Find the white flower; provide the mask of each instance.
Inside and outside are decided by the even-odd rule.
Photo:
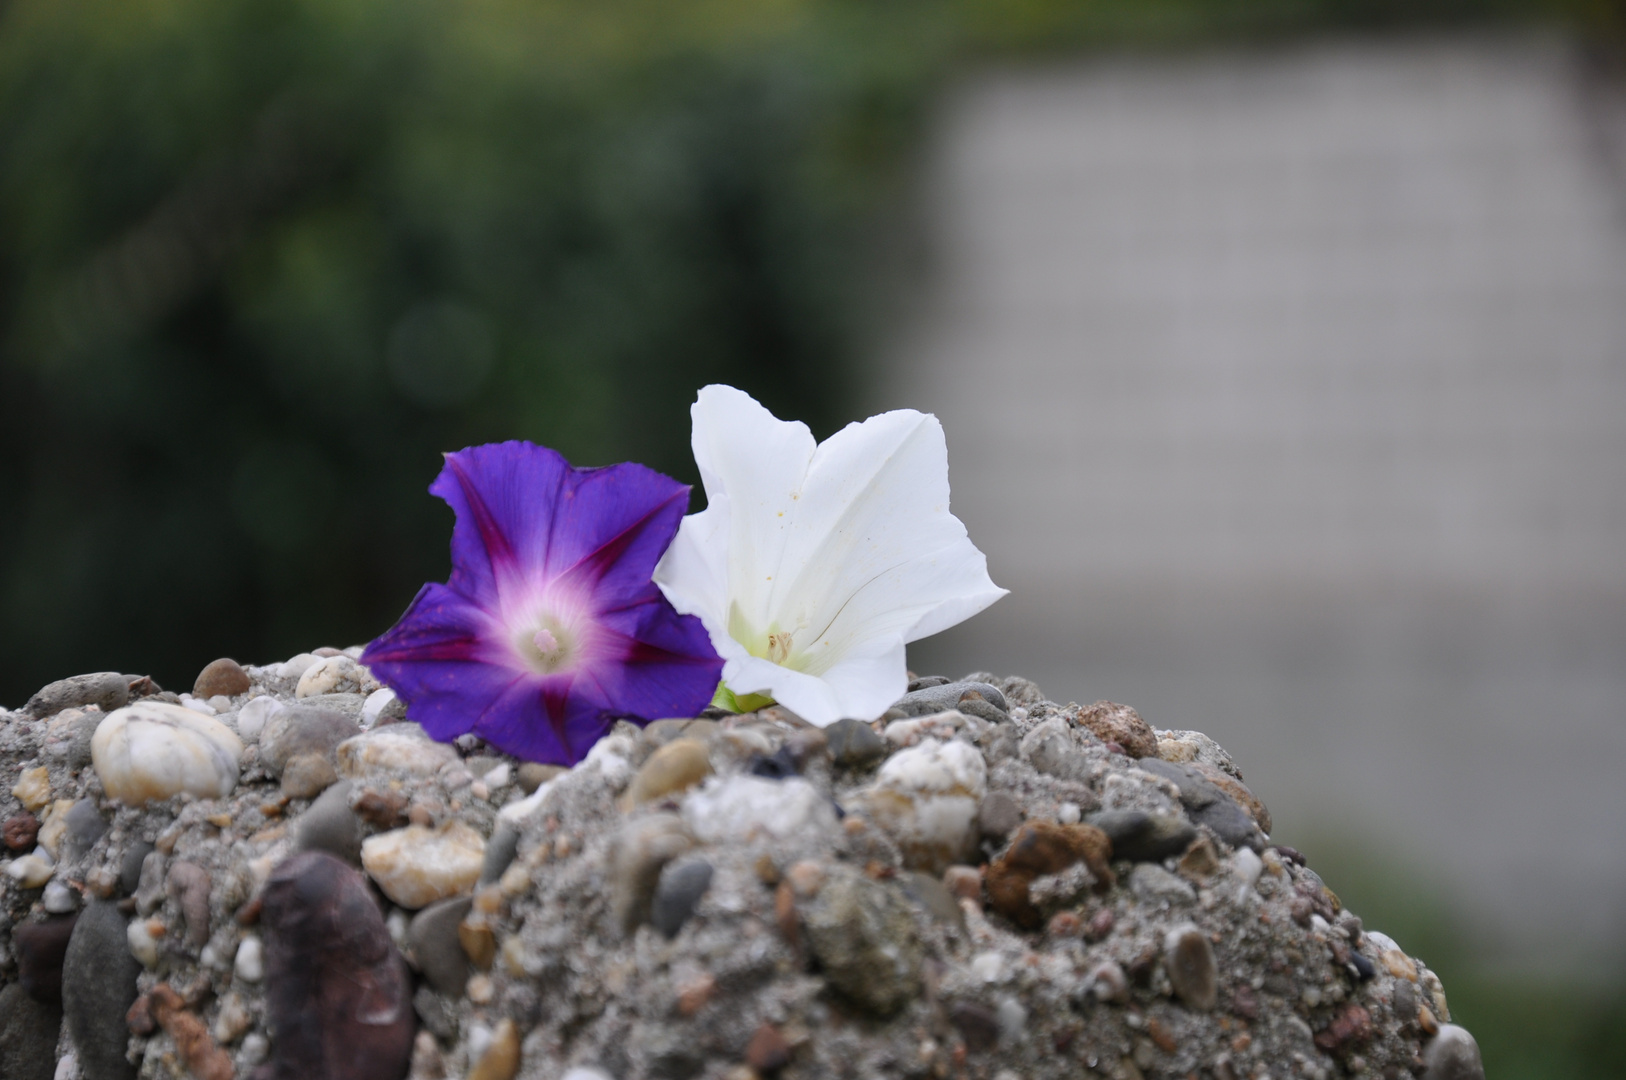
[[[1006,593],[989,579],[985,558],[949,510],[946,444],[937,418],[911,410],[893,411],[855,423],[818,445],[805,424],[778,420],[750,396],[730,386],[704,387],[693,407],[693,448],[709,504],[703,512],[686,517],[653,578],[679,613],[698,615],[725,664],[722,683],[737,696],[766,695],[815,724],[827,725],[845,717],[870,720],[882,713],[907,690],[905,643],[942,631],[981,611]]]

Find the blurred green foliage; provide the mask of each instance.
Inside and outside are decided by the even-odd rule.
[[[1107,45],[1171,43],[1544,12],[1538,0],[1146,0],[1070,3],[1053,0],[598,0],[0,0],[0,651],[0,701],[18,703],[48,678],[113,667],[185,688],[201,664],[222,653],[265,662],[315,645],[360,643],[387,627],[422,581],[445,576],[449,513],[424,493],[443,450],[509,437],[544,442],[581,464],[639,459],[692,482],[685,406],[706,381],[732,381],[824,433],[843,421],[874,317],[886,307],[885,256],[906,233],[910,154],[935,87],[972,57]]]

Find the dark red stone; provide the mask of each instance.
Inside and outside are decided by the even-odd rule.
[[[1314,1043],[1323,1050],[1339,1055],[1347,1052],[1355,1046],[1370,1039],[1372,1034],[1372,1023],[1370,1014],[1363,1006],[1350,1002],[1341,1009],[1326,1028],[1314,1036]]]
[[[266,947],[266,1007],[272,1038],[271,1059],[254,1072],[254,1080],[400,1080],[408,1070],[415,1027],[409,974],[362,875],[340,859],[321,851],[306,851],[286,859],[274,869],[262,894],[261,925]]]
[[[62,970],[67,949],[78,915],[20,924],[13,931],[13,941],[17,957],[20,984],[35,1000],[58,1005],[61,1000]]]
[[[0,828],[0,833],[7,848],[14,851],[27,851],[33,849],[40,826],[35,814],[25,811],[8,818]]]

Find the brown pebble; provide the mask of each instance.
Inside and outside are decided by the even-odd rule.
[[[677,1002],[677,1010],[682,1016],[691,1017],[700,1011],[715,996],[716,986],[716,979],[710,973],[703,973],[679,987]]]
[[[428,808],[421,803],[415,803],[408,809],[407,819],[412,826],[428,827],[432,825],[434,817]]]
[[[1438,1023],[1432,1011],[1425,1005],[1418,1005],[1417,1024],[1424,1034],[1431,1037],[1439,1032]]]
[[[232,818],[229,813],[221,812],[206,816],[205,821],[216,828],[224,830],[232,824]]]
[[[151,998],[149,994],[141,994],[131,1005],[125,1017],[127,1027],[133,1034],[144,1037],[152,1035],[157,1030],[157,1023],[153,1016]]]
[[[956,899],[970,899],[980,904],[982,898],[983,882],[983,873],[982,868],[964,865],[952,865],[944,873],[943,884]]]
[[[1076,913],[1069,911],[1057,912],[1050,920],[1046,931],[1052,938],[1069,938],[1081,936],[1083,928],[1083,922]]]
[[[12,929],[12,942],[17,963],[19,981],[30,996],[41,1002],[52,1003],[60,1001],[63,968],[70,939],[78,918],[76,914],[64,917],[57,917],[38,922],[21,922]]]
[[[800,944],[800,923],[793,890],[788,882],[781,882],[775,893],[775,922],[782,936],[793,947]]]
[[[177,1051],[195,1080],[232,1080],[234,1073],[231,1056],[216,1044],[201,1019],[186,1008],[179,994],[166,983],[159,983],[150,993],[153,1016],[174,1041]]]
[[[379,828],[388,829],[399,827],[407,822],[406,811],[408,800],[403,794],[391,791],[382,792],[369,788],[364,790],[353,805],[353,810],[362,820]]]
[[[1092,915],[1085,929],[1085,939],[1093,943],[1105,939],[1113,930],[1115,923],[1115,914],[1111,908],[1102,908]]]
[[[511,1080],[518,1073],[521,1059],[521,1044],[518,1029],[512,1020],[504,1018],[497,1026],[490,1045],[473,1069],[468,1073],[467,1080]]]
[[[211,877],[203,868],[192,862],[179,861],[170,866],[166,884],[167,892],[181,910],[187,926],[186,943],[190,948],[199,949],[208,942],[210,934],[210,899]]]
[[[777,885],[781,879],[780,869],[771,855],[765,852],[758,856],[754,862],[753,868],[756,875],[763,884],[771,887]]]
[[[801,860],[791,866],[786,873],[785,879],[797,896],[805,899],[816,895],[822,886],[825,875],[824,868],[817,862],[810,860]]]
[[[1188,924],[1170,931],[1166,937],[1165,962],[1170,982],[1176,994],[1187,1007],[1196,1011],[1210,1011],[1217,1005],[1218,979],[1217,965],[1210,940],[1195,926]]]
[[[1328,1026],[1314,1036],[1315,1046],[1338,1056],[1345,1056],[1357,1045],[1368,1041],[1373,1033],[1370,1012],[1355,1002],[1348,1002],[1337,1012]]]
[[[1109,865],[1111,842],[1101,830],[1089,825],[1060,825],[1048,822],[1027,822],[1017,831],[1009,847],[986,871],[985,884],[990,906],[1025,929],[1038,929],[1043,920],[1042,912],[1030,902],[1028,892],[1030,884],[1038,876],[1057,873],[1080,862],[1084,863],[1102,887],[1110,886],[1116,879]]]
[[[534,763],[526,763],[519,766],[515,773],[515,782],[526,795],[532,795],[538,787],[566,771],[562,766]]]
[[[625,810],[653,800],[680,793],[696,785],[712,773],[709,747],[698,739],[682,737],[664,745],[651,754],[633,777],[621,799],[621,806]]]
[[[1101,742],[1117,744],[1131,758],[1152,757],[1157,756],[1157,739],[1153,730],[1133,708],[1103,700],[1095,703],[1078,714],[1077,723],[1091,731]]]
[[[746,1062],[759,1073],[766,1075],[775,1074],[789,1064],[791,1056],[791,1047],[779,1029],[771,1023],[764,1022],[757,1027],[746,1049]]]
[[[234,659],[222,658],[213,661],[204,667],[196,679],[192,693],[194,697],[205,700],[216,695],[233,696],[245,693],[251,688],[250,676]]]
[[[1210,764],[1200,761],[1194,761],[1187,765],[1234,799],[1253,819],[1263,833],[1268,835],[1272,830],[1273,822],[1268,810],[1252,791],[1237,778]]]
[[[1193,882],[1204,882],[1220,869],[1218,854],[1211,840],[1205,835],[1201,835],[1191,843],[1179,861],[1177,869],[1180,875]]]
[[[0,833],[7,848],[14,851],[29,851],[34,848],[40,825],[38,819],[33,813],[25,811],[8,818],[0,829]]]
[[[457,933],[460,944],[472,964],[481,970],[489,970],[495,958],[496,952],[496,943],[494,934],[483,916],[472,915],[463,920],[458,927]]]
[[[1155,1044],[1166,1053],[1173,1053],[1178,1043],[1171,1028],[1160,1017],[1152,1016],[1146,1020],[1146,1031]]]

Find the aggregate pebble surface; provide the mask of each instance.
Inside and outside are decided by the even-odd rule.
[[[266,666],[214,660],[185,695],[165,692],[147,678],[103,672],[57,681],[0,718],[0,1073],[9,1078],[477,1080],[799,1080],[884,1077],[984,1080],[1072,1078],[1484,1080],[1473,1036],[1452,1023],[1443,985],[1425,963],[1345,910],[1297,852],[1270,843],[1271,818],[1226,752],[1201,732],[1161,729],[1121,703],[1057,704],[1020,677],[920,678],[885,716],[814,729],[783,708],[618,725],[572,770],[517,761],[467,735],[451,745],[432,742],[349,650],[320,649]]]

